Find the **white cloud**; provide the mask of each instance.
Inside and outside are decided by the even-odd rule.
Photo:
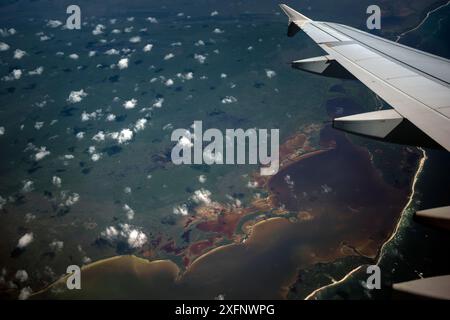
[[[132,248],[139,248],[143,246],[147,241],[147,236],[142,232],[136,229],[134,229],[129,232],[127,241],[129,246]]]
[[[221,34],[225,32],[224,31],[218,28],[215,28],[213,31],[213,33],[217,34]]]
[[[174,56],[174,54],[172,53],[168,53],[170,54],[166,54],[164,58],[164,60],[169,60],[173,58]]]
[[[21,69],[15,69],[8,75],[3,77],[2,80],[7,81],[19,80],[21,77],[23,73]]]
[[[129,40],[129,42],[133,43],[137,43],[141,42],[141,37],[139,36],[133,36],[135,37],[131,37]]]
[[[103,33],[105,29],[105,26],[101,24],[98,24],[92,32],[93,35],[99,35]]]
[[[63,203],[66,206],[72,206],[79,201],[80,197],[80,195],[76,193],[68,194],[64,191],[61,192]]]
[[[91,155],[91,160],[95,162],[97,162],[99,159],[100,161],[101,155],[102,154],[96,153],[95,153]]]
[[[52,179],[52,184],[59,188],[61,187],[61,185],[62,181],[60,177],[56,176],[53,176]]]
[[[46,147],[41,147],[37,153],[35,155],[35,161],[39,161],[43,159],[45,157],[49,155],[50,155],[50,151],[46,150]]]
[[[133,131],[132,131],[129,129],[124,129],[119,132],[114,132],[109,135],[114,139],[117,140],[119,144],[123,144],[128,142],[129,141],[133,138]]]
[[[206,56],[199,54],[194,54],[194,59],[195,59],[201,64],[205,63],[206,59]]]
[[[23,183],[22,192],[32,192],[30,191],[34,190],[34,182],[30,180],[24,180]]]
[[[266,75],[269,79],[274,77],[276,76],[276,72],[272,70],[266,69],[266,71],[265,69]]]
[[[22,58],[27,54],[25,51],[18,49],[17,48],[14,52],[14,54],[13,58],[16,59],[20,60]]]
[[[22,249],[23,249],[29,245],[34,239],[34,236],[32,232],[28,233],[27,233],[21,237],[18,241],[17,248]]]
[[[149,18],[145,19],[151,23],[155,24],[158,23],[157,19],[153,17],[147,17]]]
[[[15,277],[18,281],[22,283],[27,281],[28,279],[28,272],[27,274],[26,270],[18,270],[15,275]]]
[[[147,123],[147,119],[143,118],[138,120],[137,121],[134,127],[134,131],[137,132],[145,129]]]
[[[110,122],[115,121],[116,117],[116,115],[112,114],[108,114],[106,118],[106,120]]]
[[[143,51],[146,52],[150,52],[152,50],[153,46],[153,44],[148,44],[144,46]]]
[[[227,96],[220,101],[224,104],[229,104],[237,102],[237,98],[236,98],[233,96]]]
[[[61,251],[63,249],[64,243],[63,241],[59,241],[55,240],[53,241],[49,244],[50,248],[54,251]]]
[[[5,134],[5,129],[2,125],[0,128],[0,136]]]
[[[205,42],[203,40],[199,40],[195,43],[193,44],[196,46],[205,46]]]
[[[44,69],[45,68],[41,66],[37,68],[28,72],[28,73],[30,76],[37,75],[41,75],[43,73]]]
[[[82,89],[78,91],[71,91],[67,100],[68,102],[73,103],[77,103],[81,102],[83,98],[87,96],[87,93]]]
[[[116,49],[113,48],[108,50],[105,52],[105,54],[110,55],[118,55],[120,52]]]
[[[192,80],[194,76],[193,77],[193,72],[188,72],[185,74],[179,73],[178,72],[177,77],[183,80]]]
[[[205,183],[207,179],[205,175],[200,175],[198,178],[199,182],[201,183]]]
[[[80,140],[84,138],[85,133],[83,132],[79,132],[76,134],[76,138]]]
[[[134,217],[135,213],[133,209],[126,204],[124,204],[123,209],[125,212],[128,220],[130,220],[134,219]]]
[[[211,11],[211,16],[216,16],[220,13],[217,11],[213,11],[212,13]]]
[[[153,107],[160,108],[162,107],[164,100],[164,98],[160,98],[156,99],[153,105]]]
[[[188,208],[186,204],[181,204],[183,205],[175,206],[173,209],[173,213],[177,215],[186,216],[189,214]]]
[[[147,243],[148,239],[145,233],[134,227],[128,224],[120,224],[117,228],[113,226],[106,227],[106,230],[101,233],[101,236],[112,242],[123,239],[127,242],[129,247],[135,249],[140,248]]]
[[[78,54],[73,53],[69,55],[69,58],[75,60],[79,59],[79,58]]]
[[[137,100],[133,98],[130,100],[128,100],[123,103],[123,107],[126,109],[132,109],[136,107],[137,101]]]
[[[95,142],[100,142],[105,140],[105,135],[103,131],[99,131],[98,133],[93,136],[92,140],[97,141]]]
[[[164,86],[168,86],[168,87],[173,85],[174,83],[175,82],[171,79],[167,79],[164,84],[166,85]]]
[[[211,196],[211,192],[209,190],[201,188],[201,189],[195,191],[193,196],[191,198],[197,203],[210,204],[212,201],[210,197]]]
[[[34,128],[37,130],[39,130],[43,127],[44,123],[45,122],[35,122]]]
[[[120,59],[117,65],[120,70],[128,68],[129,60],[128,58],[124,58]]]
[[[32,289],[29,287],[25,287],[23,288],[22,288],[19,294],[18,299],[21,300],[25,300],[29,298],[29,297],[32,293]]]
[[[81,115],[81,121],[83,122],[91,120],[96,120],[97,116],[97,112],[88,113],[85,111],[83,111]]]
[[[0,51],[5,51],[9,50],[10,46],[7,44],[3,42],[0,42]]]
[[[63,23],[61,21],[57,20],[50,20],[47,22],[47,26],[51,27],[52,28],[56,28],[62,25]]]

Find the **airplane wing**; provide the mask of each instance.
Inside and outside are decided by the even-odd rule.
[[[426,147],[441,147],[450,152],[450,61],[446,59],[387,40],[341,24],[314,21],[285,5],[279,5],[289,18],[288,36],[293,36],[301,29],[320,46],[327,54],[326,56],[294,61],[291,66],[305,71],[332,77],[347,78],[356,78],[394,108],[334,119],[333,126],[344,131],[367,136],[377,139]]]

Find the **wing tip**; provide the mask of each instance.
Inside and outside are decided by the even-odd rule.
[[[281,3],[279,5],[280,7],[288,17],[290,21],[295,22],[301,22],[312,21],[309,18],[298,12],[285,4]]]

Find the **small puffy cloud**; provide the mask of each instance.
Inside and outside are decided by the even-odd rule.
[[[21,69],[14,69],[10,74],[3,77],[2,80],[7,81],[19,80],[22,76],[23,73]]]
[[[173,53],[169,53],[165,55],[164,60],[169,60],[173,58],[174,56],[174,54]]]
[[[27,54],[25,51],[18,49],[17,48],[14,52],[14,54],[13,58],[16,59],[20,60],[21,59]]]
[[[79,59],[79,55],[74,53],[73,53],[69,55],[69,58],[75,60]]]
[[[18,270],[15,275],[15,277],[18,281],[22,283],[27,281],[28,279],[28,272],[27,274],[26,270]]]
[[[124,129],[119,132],[114,132],[109,135],[114,139],[120,144],[124,144],[130,141],[133,137],[133,131],[129,129]]]
[[[101,24],[98,24],[92,32],[93,35],[99,35],[103,33],[105,29],[105,26]]]
[[[0,128],[0,136],[5,134],[5,129],[2,125]]]
[[[143,118],[141,119],[139,119],[134,126],[134,131],[137,132],[145,129],[147,122],[148,122],[147,119]]]
[[[50,248],[54,251],[58,251],[57,252],[62,250],[64,246],[64,242],[63,241],[59,241],[55,240],[53,241],[49,244]]]
[[[103,131],[99,131],[98,133],[93,136],[92,140],[97,141],[95,142],[100,142],[105,140],[105,136],[106,136]]]
[[[200,64],[204,64],[206,60],[206,56],[199,54],[194,54],[194,59],[196,59]]]
[[[45,68],[41,66],[33,70],[30,70],[28,73],[28,75],[32,76],[35,75],[41,75],[43,73],[44,69]]]
[[[201,183],[205,183],[207,179],[205,175],[200,175],[198,178],[199,182]]]
[[[61,187],[61,185],[62,181],[60,177],[56,176],[53,176],[52,179],[52,184],[59,188]]]
[[[183,80],[192,80],[194,77],[193,72],[188,72],[184,74],[180,73],[177,74],[177,77]]]
[[[62,25],[63,23],[61,21],[57,20],[50,20],[47,22],[47,26],[51,27],[52,28],[56,28]]]
[[[22,288],[19,294],[18,299],[21,300],[27,300],[30,296],[32,293],[32,289],[29,287],[26,287]]]
[[[116,117],[116,115],[112,114],[108,114],[106,118],[106,121],[113,122],[111,121],[115,121]]]
[[[118,55],[120,52],[116,49],[112,48],[108,50],[104,53],[107,55]]]
[[[203,40],[199,40],[195,43],[193,44],[196,46],[205,46],[205,42]]]
[[[35,122],[34,128],[37,130],[39,130],[43,127],[44,123],[45,122]]]
[[[120,59],[117,65],[120,70],[128,68],[129,63],[129,59],[127,58],[123,58],[121,59]]]
[[[130,220],[134,219],[135,212],[134,211],[131,207],[126,204],[124,204],[123,209],[124,210],[128,220]]]
[[[215,28],[213,31],[213,33],[217,34],[221,34],[225,32],[224,31],[218,28]]]
[[[21,237],[18,241],[17,248],[22,249],[26,248],[34,240],[34,236],[32,232],[28,233],[27,233]]]
[[[237,102],[237,98],[236,98],[233,96],[227,96],[221,100],[222,104],[229,104]]]
[[[211,11],[211,16],[216,16],[220,13],[217,11],[213,11],[212,13]]]
[[[41,147],[35,155],[34,157],[35,161],[39,161],[41,160],[45,157],[49,155],[50,155],[50,151],[46,150],[46,147]]]
[[[163,104],[164,100],[164,98],[158,98],[158,100],[157,98],[153,104],[153,107],[157,108],[161,108]]]
[[[88,113],[85,111],[83,111],[81,115],[81,121],[83,122],[91,120],[96,120],[97,116],[97,112]]]
[[[76,134],[76,138],[80,140],[84,138],[85,133],[83,132],[79,132]]]
[[[137,43],[141,42],[141,37],[139,36],[133,36],[135,37],[131,37],[129,40],[129,42],[133,43]]]
[[[174,83],[175,82],[171,79],[167,79],[164,84],[166,85],[164,86],[168,86],[168,87],[173,85]]]
[[[274,77],[276,76],[276,72],[272,70],[266,69],[266,71],[265,69],[266,75],[269,79]]]
[[[153,46],[153,44],[148,44],[144,46],[143,51],[146,52],[150,52],[152,50]]]
[[[173,209],[173,213],[176,215],[187,216],[189,213],[188,208],[186,204],[181,204],[183,205],[175,206]]]
[[[100,160],[101,156],[101,154],[97,153],[95,153],[91,155],[91,160],[94,162],[96,162]]]
[[[24,193],[31,192],[33,189],[34,191],[34,182],[30,180],[24,180],[23,183],[22,192],[26,192]]]
[[[210,204],[212,201],[210,197],[211,196],[211,192],[209,190],[201,188],[201,189],[195,191],[191,198],[192,198],[193,201],[199,204]]]
[[[70,194],[62,190],[61,195],[63,201],[63,205],[68,206],[72,206],[78,202],[80,198],[80,196],[78,193],[74,193]]]
[[[144,232],[128,224],[119,224],[119,227],[110,226],[106,228],[106,230],[101,233],[102,237],[111,242],[121,241],[125,241],[131,249],[137,249],[143,247],[147,243],[148,239]]]
[[[3,42],[0,42],[0,51],[5,51],[9,50],[10,46],[7,44]]]
[[[149,18],[145,19],[151,23],[155,24],[159,22],[158,21],[156,18],[152,17],[147,17]]]
[[[71,91],[67,100],[68,102],[73,103],[78,103],[82,101],[82,99],[86,97],[87,95],[87,93],[82,89],[78,91]]]
[[[132,109],[136,107],[137,103],[137,99],[132,98],[131,100],[128,100],[123,103],[123,107],[126,109]]]

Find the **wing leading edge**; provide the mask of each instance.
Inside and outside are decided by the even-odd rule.
[[[327,54],[326,56],[294,61],[292,67],[306,71],[327,76],[347,78],[353,77],[359,80],[395,109],[385,110],[334,119],[333,126],[338,129],[382,140],[427,147],[441,147],[450,152],[450,61],[361,31],[350,27],[333,23],[314,21],[285,5],[279,5],[289,18],[288,36],[293,36],[301,29],[320,46]]]

